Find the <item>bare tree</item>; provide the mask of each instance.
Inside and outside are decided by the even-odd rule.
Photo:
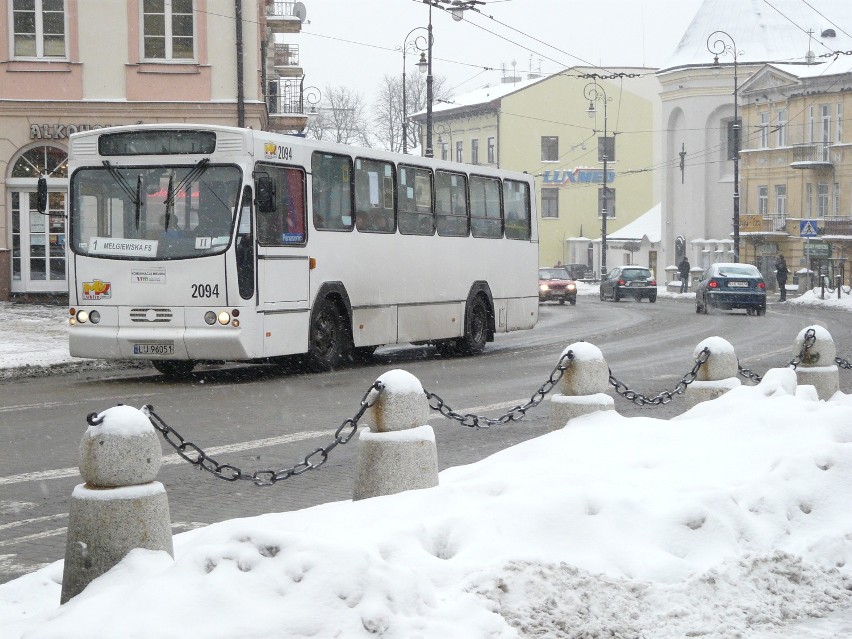
[[[367,107],[363,95],[345,86],[333,87],[328,85],[324,90],[321,106],[317,109],[317,113],[310,116],[305,132],[307,137],[320,140],[325,140],[367,147],[372,147],[372,140],[367,113]]]
[[[408,137],[405,145],[410,150],[420,145],[420,125],[410,120],[411,115],[426,108],[426,78],[421,73],[406,74],[406,91],[405,99],[407,108],[403,110],[402,81],[401,76],[383,76],[374,105],[373,126],[373,133],[378,145],[385,149],[398,152],[403,149],[402,139],[404,127],[403,113],[408,116]],[[433,101],[436,102],[447,99],[446,77],[433,77]]]

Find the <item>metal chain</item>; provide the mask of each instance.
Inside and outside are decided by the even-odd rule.
[[[632,402],[641,406],[646,404],[657,405],[663,405],[672,401],[674,395],[683,393],[686,389],[688,385],[695,381],[699,370],[704,363],[709,359],[710,351],[707,346],[695,357],[695,363],[691,371],[684,376],[674,389],[670,391],[666,390],[651,398],[646,397],[640,393],[630,390],[626,385],[615,378],[610,369],[609,382],[615,389],[617,393]]]
[[[838,57],[841,55],[852,55],[852,50],[844,51],[839,50],[830,52],[816,56],[820,58]]]
[[[275,483],[320,467],[327,461],[328,455],[337,445],[348,443],[357,431],[359,421],[367,409],[375,404],[385,385],[376,380],[370,387],[361,400],[359,409],[353,417],[344,421],[335,431],[334,439],[329,445],[315,450],[304,457],[303,461],[291,467],[276,471],[270,469],[256,470],[250,474],[233,465],[220,463],[197,445],[188,441],[174,429],[166,424],[161,417],[154,412],[153,406],[147,405],[142,409],[153,425],[182,458],[192,464],[209,472],[218,478],[228,481],[247,480],[258,486],[269,486]],[[91,413],[87,418],[89,425],[97,425],[103,420],[95,413]]]
[[[445,417],[458,421],[463,425],[474,428],[488,428],[493,425],[508,423],[522,419],[528,410],[540,404],[546,396],[560,380],[574,358],[573,350],[563,354],[547,380],[531,397],[525,404],[516,405],[503,415],[497,418],[489,418],[484,416],[472,414],[462,414],[455,411],[447,405],[443,399],[434,393],[424,390],[431,408],[439,412]]]
[[[840,368],[848,370],[852,370],[852,365],[849,361],[839,357],[835,357],[835,362]]]
[[[795,370],[806,356],[809,349],[814,345],[816,338],[814,329],[810,328],[805,333],[802,347],[798,355],[791,359],[787,366]],[[749,369],[743,367],[738,364],[738,371],[740,375],[755,383],[761,383],[762,377]]]

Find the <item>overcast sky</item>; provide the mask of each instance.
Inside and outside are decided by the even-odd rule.
[[[525,77],[530,68],[547,74],[575,64],[660,67],[673,52],[700,5],[702,0],[600,0],[591,3],[572,0],[489,0],[483,5],[477,5],[481,13],[467,12],[462,22],[455,22],[447,12],[432,8],[434,42],[433,76],[446,76],[453,95],[500,82],[503,68],[509,73],[514,68]],[[428,25],[429,7],[420,0],[305,0],[307,20],[300,35],[288,36],[286,41],[299,45],[306,86],[348,86],[361,92],[369,102],[383,75],[402,75],[402,45],[411,30]],[[407,73],[417,73],[418,52],[406,54]],[[421,35],[425,47],[425,29],[412,33],[409,42]]]

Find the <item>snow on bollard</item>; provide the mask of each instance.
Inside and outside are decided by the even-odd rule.
[[[793,353],[796,358],[801,353],[805,342],[806,333],[810,330],[814,330],[814,342],[805,352],[796,370],[799,385],[813,385],[816,389],[819,399],[828,401],[839,389],[839,371],[835,362],[836,348],[830,333],[824,327],[813,325],[802,330],[797,336],[793,346]]]
[[[587,342],[580,342],[569,345],[562,353],[560,358],[573,351],[573,359],[565,371],[557,386],[558,392],[553,394],[550,401],[550,425],[552,430],[562,429],[573,418],[603,410],[614,410],[614,399],[605,393],[609,386],[609,368],[599,348]]]
[[[120,405],[91,417],[80,447],[81,457],[79,468],[85,483],[75,486],[71,499],[60,604],[64,603],[81,592],[90,582],[113,567],[133,548],[160,550],[173,554],[170,516],[167,496],[163,485],[155,479],[161,465],[162,453],[157,434],[147,415],[138,409]]]
[[[374,404],[364,413],[364,418],[372,427],[368,430],[362,430],[359,437],[353,494],[353,499],[358,500],[410,490],[434,487],[438,485],[438,467],[434,431],[427,423],[430,409],[427,397],[418,378],[405,371],[396,369],[385,373],[377,379],[384,387]]]
[[[684,395],[688,409],[699,403],[715,399],[732,389],[741,385],[738,375],[739,367],[735,351],[732,345],[726,340],[720,337],[710,337],[699,343],[693,351],[693,358],[697,358],[706,346],[709,350],[709,356],[703,365],[698,369],[695,380],[687,386]]]

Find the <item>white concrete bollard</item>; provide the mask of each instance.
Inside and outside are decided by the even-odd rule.
[[[556,387],[557,392],[551,396],[549,421],[552,431],[564,428],[570,420],[580,416],[600,411],[614,410],[614,399],[605,393],[609,387],[609,368],[599,348],[587,342],[578,342],[568,346],[561,354],[560,359],[572,350],[574,356]]]
[[[372,426],[360,432],[353,493],[353,501],[410,490],[434,487],[438,485],[438,466],[434,431],[427,423],[430,409],[427,397],[418,378],[405,371],[396,369],[388,372],[378,378],[384,387],[374,404],[365,412],[363,418]]]
[[[716,399],[728,391],[741,385],[738,375],[738,362],[734,348],[728,341],[720,337],[710,337],[699,343],[693,351],[693,358],[697,358],[706,346],[709,350],[709,356],[705,363],[698,370],[694,381],[688,385],[684,393],[687,407],[691,408],[701,402]]]
[[[797,336],[793,346],[793,355],[798,356],[801,352],[808,329],[814,329],[815,340],[813,344],[806,352],[796,370],[799,385],[813,385],[816,389],[819,399],[828,401],[839,389],[839,370],[835,362],[836,348],[830,333],[823,327],[815,325],[804,328]]]
[[[116,406],[101,413],[86,430],[81,445],[80,473],[86,483],[76,486],[71,496],[63,578],[60,603],[64,603],[81,592],[91,581],[111,569],[133,548],[143,548],[173,553],[170,516],[167,496],[163,485],[155,480],[161,464],[162,454],[156,431],[145,413],[129,406]]]

